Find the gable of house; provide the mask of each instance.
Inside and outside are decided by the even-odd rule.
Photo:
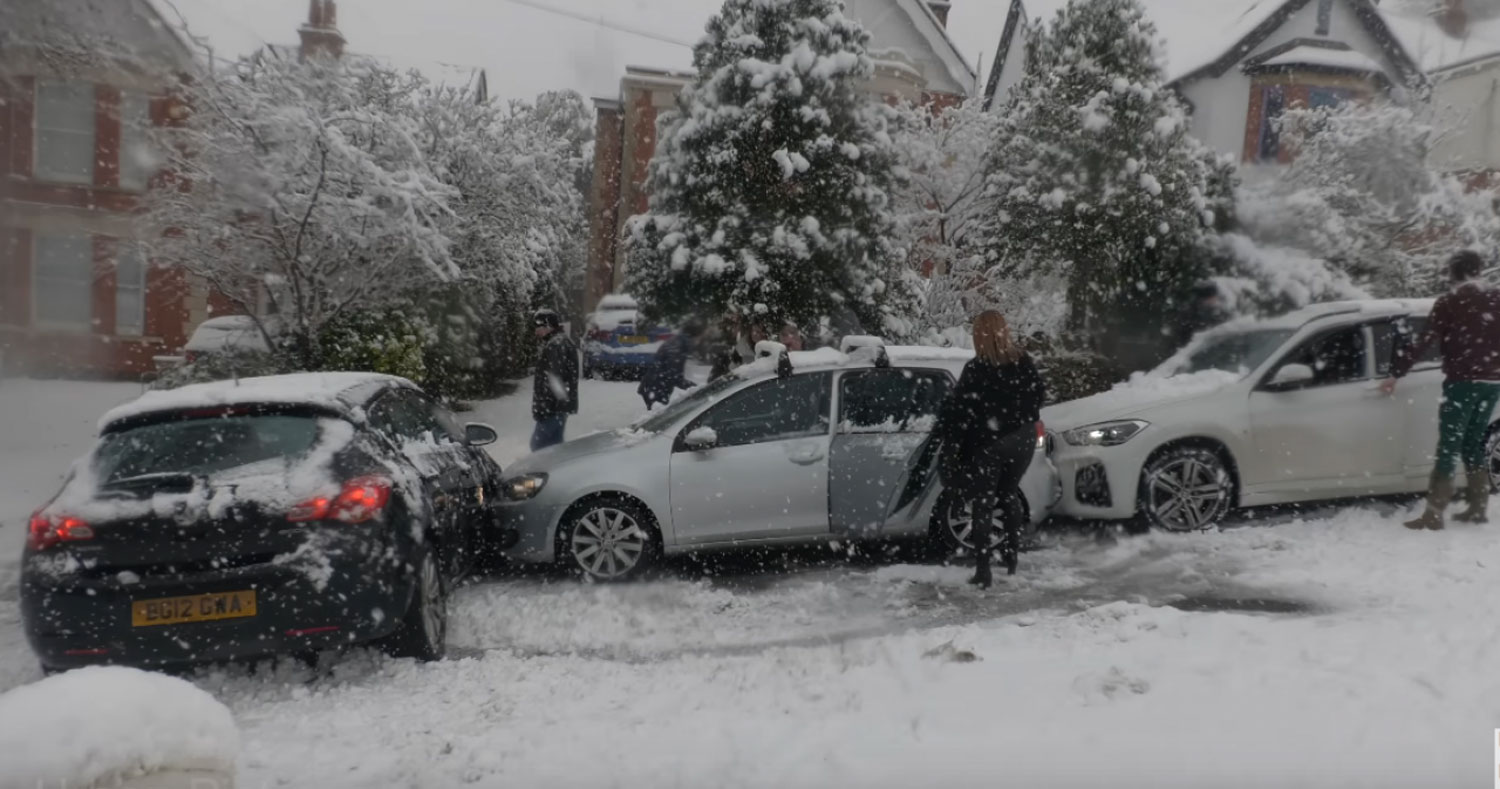
[[[927,91],[961,96],[973,93],[977,80],[977,74],[948,35],[944,24],[924,0],[846,0],[846,15],[859,21],[871,35],[870,47],[872,58],[881,59],[882,54],[894,51],[917,68]]]
[[[1370,0],[1141,0],[1164,43],[1160,54],[1165,79],[1189,103],[1194,134],[1214,149],[1247,161],[1280,161],[1284,154],[1274,133],[1274,121],[1288,106],[1329,104],[1382,90],[1423,82],[1422,73]],[[987,89],[987,101],[998,106],[1024,72],[1025,33],[1040,19],[1049,21],[1068,0],[1014,0]]]

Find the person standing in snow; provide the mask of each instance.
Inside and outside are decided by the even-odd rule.
[[[701,319],[694,317],[688,319],[678,334],[665,342],[657,351],[652,363],[643,374],[638,392],[643,399],[648,410],[656,403],[668,404],[675,389],[689,389],[697,386],[685,376],[685,365],[697,342],[707,328]]]
[[[1424,334],[1409,348],[1396,354],[1389,378],[1381,384],[1387,395],[1435,342],[1441,353],[1444,379],[1439,414],[1439,440],[1425,509],[1421,516],[1404,524],[1411,529],[1443,530],[1443,512],[1452,499],[1457,462],[1460,456],[1467,470],[1465,491],[1468,509],[1454,519],[1474,523],[1486,523],[1490,484],[1485,440],[1491,417],[1500,399],[1500,293],[1484,286],[1479,278],[1484,266],[1481,256],[1470,249],[1452,255],[1447,265],[1452,289],[1436,300]]]
[[[957,385],[940,410],[934,436],[939,442],[939,472],[944,488],[955,491],[970,506],[976,572],[970,582],[985,589],[992,584],[990,560],[991,518],[1002,496],[1007,501],[1006,538],[1002,544],[1002,558],[1010,575],[1016,573],[1022,514],[1014,502],[1021,481],[1034,454],[1037,424],[1047,388],[1031,358],[1014,341],[1005,318],[997,311],[985,311],[973,324],[974,358],[966,364]]]
[[[563,442],[567,417],[578,412],[579,351],[562,327],[560,316],[552,310],[543,309],[536,312],[534,321],[536,336],[542,344],[538,356],[534,378],[533,404],[532,408],[535,425],[530,447],[534,451]]]

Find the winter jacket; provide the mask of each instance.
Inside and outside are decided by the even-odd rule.
[[[692,349],[692,341],[679,334],[664,342],[655,355],[652,363],[644,373],[638,391],[649,407],[653,402],[668,403],[675,389],[688,389],[695,385],[685,377],[685,366]]]
[[[945,486],[969,490],[994,479],[1003,465],[1004,438],[1022,430],[1034,430],[1046,397],[1046,386],[1031,358],[1024,355],[1015,363],[995,364],[976,358],[966,364],[957,386],[944,403],[934,433],[941,445],[939,471]]]
[[[1500,292],[1468,281],[1437,299],[1424,332],[1416,343],[1396,353],[1391,372],[1393,377],[1405,376],[1431,346],[1436,342],[1442,357],[1442,369],[1447,380],[1500,382]]]
[[[579,353],[575,344],[561,331],[556,331],[543,343],[535,369],[532,413],[535,420],[542,420],[562,415],[575,414],[578,410]]]

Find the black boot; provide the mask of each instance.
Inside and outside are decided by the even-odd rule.
[[[982,589],[989,589],[993,583],[993,578],[989,560],[989,551],[976,551],[975,575],[968,582]]]
[[[1005,521],[1006,533],[1002,545],[1002,559],[1006,567],[1008,575],[1015,575],[1018,568],[1018,561],[1023,522],[1023,516],[1021,512],[1022,503],[1013,493],[1008,499],[1005,511]]]

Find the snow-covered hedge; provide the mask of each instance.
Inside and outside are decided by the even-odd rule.
[[[240,737],[229,709],[208,694],[182,679],[121,667],[91,667],[68,672],[0,694],[0,789],[139,787],[189,786],[213,789],[232,787]]]

